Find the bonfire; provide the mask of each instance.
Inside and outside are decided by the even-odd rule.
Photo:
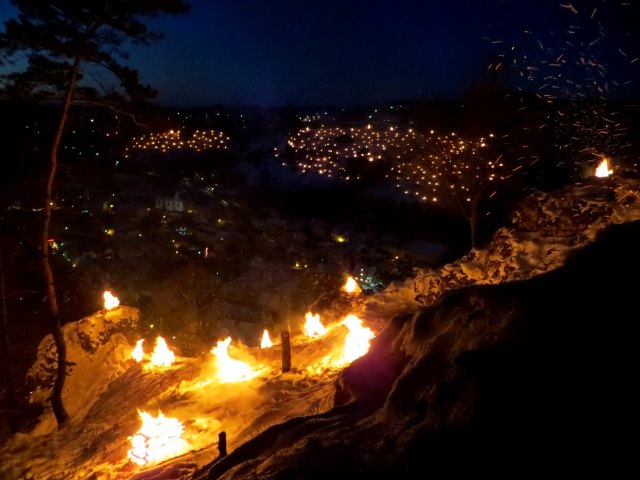
[[[323,324],[321,323],[319,314],[313,314],[310,312],[305,313],[305,320],[304,331],[307,336],[313,338],[318,338],[324,335],[327,331]]]
[[[603,157],[602,160],[595,170],[595,176],[601,178],[605,178],[612,174],[613,170],[609,169],[608,160],[606,157]]]
[[[349,315],[340,323],[347,327],[349,331],[346,337],[342,354],[338,361],[338,365],[344,365],[352,362],[356,359],[361,357],[367,353],[370,347],[370,340],[375,336],[371,329],[362,325],[362,320],[354,315]]]
[[[143,360],[144,354],[143,348],[142,345],[145,339],[141,339],[136,342],[136,345],[133,350],[131,355],[134,360],[139,363]]]
[[[250,365],[242,361],[229,357],[228,348],[231,342],[231,337],[228,337],[224,340],[218,341],[216,346],[210,351],[214,355],[217,371],[217,377],[220,383],[234,383],[249,380],[257,376],[259,372],[252,369]]]
[[[262,336],[260,344],[260,348],[263,349],[271,348],[273,345],[273,343],[270,338],[269,333],[267,329],[265,329]]]
[[[107,310],[111,310],[117,308],[120,304],[118,297],[115,297],[109,290],[105,290],[103,294],[104,304],[104,309]]]
[[[174,352],[170,350],[164,338],[158,335],[154,349],[149,359],[150,361],[146,368],[159,368],[163,367],[165,368],[170,366],[175,362],[176,358]],[[144,354],[143,345],[144,339],[140,339],[136,343],[131,355],[134,360],[139,363],[144,359]]]
[[[162,336],[157,336],[155,347],[150,359],[152,366],[157,367],[168,367],[175,362],[175,356],[174,352],[169,349],[166,342]]]
[[[189,444],[181,437],[184,431],[184,425],[178,419],[165,417],[160,411],[156,418],[144,411],[139,411],[139,415],[142,421],[142,426],[134,436],[130,437],[132,447],[128,452],[128,458],[139,465],[145,465],[154,464],[174,457],[186,452],[189,448]]]
[[[356,294],[360,292],[361,288],[353,277],[349,276],[341,289],[343,291],[350,294]]]

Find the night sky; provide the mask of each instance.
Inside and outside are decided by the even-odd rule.
[[[592,85],[591,72],[581,71],[580,58],[590,58],[603,65],[597,82],[607,84],[606,96],[638,96],[640,61],[633,61],[640,53],[634,31],[640,13],[637,0],[600,0],[565,2],[542,0],[366,0],[191,0],[192,10],[188,15],[151,19],[151,26],[165,35],[165,39],[144,48],[132,48],[130,64],[140,70],[143,79],[159,90],[160,104],[193,106],[214,104],[301,105],[373,104],[401,98],[427,99],[461,97],[466,91],[491,79],[487,66],[502,63],[510,66],[500,72],[499,81],[506,85],[556,95],[572,95],[576,84]],[[565,77],[550,86],[546,70],[535,67],[541,62],[546,66],[563,53]],[[7,0],[0,2],[0,20],[12,16],[14,11]],[[566,84],[568,75],[575,80]]]

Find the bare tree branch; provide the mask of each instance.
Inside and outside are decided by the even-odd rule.
[[[118,108],[110,104],[93,100],[81,100],[77,99],[72,101],[72,105],[86,105],[103,107],[108,109],[118,114],[121,114],[129,117],[136,126],[145,127],[143,128],[152,129],[149,125],[139,122],[135,115],[130,112],[125,111]]]

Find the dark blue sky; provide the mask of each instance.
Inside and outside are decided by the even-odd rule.
[[[542,73],[521,75],[522,69],[540,62],[546,65],[564,48],[565,57],[576,63],[581,56],[594,54],[607,67],[605,80],[612,80],[618,95],[636,94],[640,62],[630,62],[640,54],[631,36],[637,22],[638,0],[600,0],[564,2],[539,0],[191,0],[192,10],[187,16],[154,18],[150,25],[165,35],[164,40],[142,49],[133,49],[130,64],[140,70],[143,80],[160,90],[159,102],[166,105],[254,104],[267,105],[370,104],[401,98],[461,97],[466,90],[487,79],[487,66],[500,60],[513,64],[501,80],[535,90],[544,85]],[[575,75],[578,83],[589,83],[590,77],[565,65],[567,74]],[[1,0],[0,19],[13,14],[8,1]],[[604,37],[584,51],[596,31],[604,32]]]

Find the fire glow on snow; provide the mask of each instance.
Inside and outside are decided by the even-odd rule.
[[[323,324],[321,323],[319,314],[313,314],[310,312],[305,313],[305,320],[304,331],[307,336],[313,338],[318,338],[324,335],[327,331]]]
[[[144,465],[157,463],[166,459],[172,458],[185,452],[189,449],[189,445],[182,437],[184,430],[184,426],[178,419],[165,417],[160,411],[156,418],[144,411],[139,411],[139,415],[142,421],[142,426],[134,436],[130,437],[132,447],[128,452],[128,458],[132,461],[140,465]]]
[[[104,309],[109,310],[111,310],[118,307],[120,303],[119,299],[112,294],[109,290],[105,290],[103,294],[104,302]]]
[[[232,383],[244,381],[251,379],[257,376],[259,372],[252,369],[247,363],[231,358],[228,353],[228,348],[231,342],[231,337],[228,337],[224,340],[218,341],[216,346],[210,351],[215,357],[215,362],[217,370],[217,377],[220,383]]]

